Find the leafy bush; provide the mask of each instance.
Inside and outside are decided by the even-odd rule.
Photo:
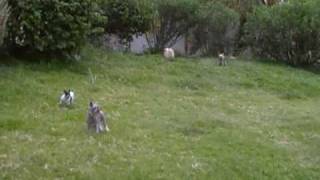
[[[185,34],[193,27],[196,22],[196,13],[199,7],[199,3],[193,0],[163,0],[161,1],[154,1],[154,7],[155,11],[153,21],[151,25],[151,33],[147,37],[149,45],[156,51],[160,51],[166,46],[172,46],[181,36]]]
[[[8,4],[6,0],[0,0],[0,45],[2,45],[3,41],[4,36],[5,38],[6,32],[6,26],[7,20],[9,16],[10,12],[10,7],[9,9]]]
[[[93,26],[100,20],[104,19],[101,15],[96,2],[91,0],[75,0],[71,1],[67,0],[42,1],[38,0],[9,0],[9,4],[12,8],[12,14],[9,23],[9,37],[10,45],[47,53],[63,53],[71,54],[78,50],[85,42],[86,38],[90,33],[99,31]]]
[[[240,17],[238,13],[233,10],[228,8],[220,3],[211,2],[203,4],[198,13],[197,26],[193,31],[193,35],[195,40],[192,50],[196,51],[200,49],[202,50],[204,54],[209,55],[217,54],[219,50],[220,51],[224,51],[230,54],[233,46],[234,46],[238,31]]]
[[[253,49],[256,54],[265,57],[276,59],[280,61],[284,61],[290,64],[296,65],[299,64],[312,64],[317,61],[320,57],[320,7],[319,9],[320,0],[293,0],[286,3],[270,7],[258,7],[249,18],[245,28],[246,30],[246,40]]]
[[[116,34],[122,39],[128,42],[132,40],[132,35],[144,33],[149,30],[152,16],[152,10],[149,3],[148,5],[148,0],[107,0],[107,2],[102,5],[104,13],[108,18],[108,22],[105,28],[106,32]]]
[[[246,16],[248,12],[250,12],[254,7],[258,5],[262,5],[263,4],[263,0],[247,0],[243,1],[235,0],[213,0],[215,1],[209,0],[200,0],[203,2],[216,2],[221,3],[230,8],[238,12],[242,16]]]

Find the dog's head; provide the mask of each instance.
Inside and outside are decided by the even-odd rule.
[[[65,97],[69,97],[70,95],[71,90],[70,89],[68,90],[64,90],[63,92],[65,96]]]
[[[164,50],[162,51],[167,52],[171,52],[175,51],[171,48],[164,48]]]
[[[98,113],[100,110],[100,108],[97,103],[90,101],[89,106],[89,113],[94,114]]]

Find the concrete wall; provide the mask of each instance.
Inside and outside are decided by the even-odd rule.
[[[143,54],[148,48],[149,50],[149,46],[147,41],[145,35],[140,35],[142,36],[133,36],[133,40],[134,41],[130,42],[130,47],[129,51],[136,54]],[[103,38],[103,44],[105,47],[114,51],[124,51],[128,48],[125,45],[120,43],[120,39],[115,35],[105,35]],[[180,38],[172,47],[178,55],[179,54],[184,55],[186,54],[185,49],[185,38]]]
[[[143,54],[147,49],[148,51],[149,47],[145,34],[137,36],[133,36],[133,40],[134,41],[130,42],[129,48],[125,45],[120,43],[120,39],[115,35],[105,35],[103,38],[103,45],[109,49],[116,51],[124,51],[128,50],[133,53],[138,54]],[[233,54],[234,48],[233,50],[234,45],[233,43],[239,31],[239,25],[230,25],[226,33],[224,38],[225,44],[225,53],[229,54]],[[190,53],[185,49],[187,48],[186,43],[186,39],[185,37],[181,37],[172,47],[175,51],[177,55],[190,55]],[[200,55],[204,53],[200,50],[193,55]],[[188,47],[192,47],[192,41],[189,41]]]

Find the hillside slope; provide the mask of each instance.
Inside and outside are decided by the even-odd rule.
[[[180,58],[175,62],[167,62],[159,56],[137,56],[103,52],[89,48],[84,53],[84,58],[79,62],[68,62],[40,60],[29,62],[13,59],[0,61],[0,179],[68,178],[85,179],[245,179],[320,179],[320,75],[282,65],[252,61],[235,60],[225,67],[219,67],[214,59],[186,59]],[[97,101],[108,115],[111,133],[96,135],[87,133],[85,120],[88,103],[92,99]],[[63,88],[72,88],[76,94],[75,106],[71,108],[62,108],[58,106],[58,98]]]

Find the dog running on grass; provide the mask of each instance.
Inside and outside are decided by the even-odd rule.
[[[74,102],[75,97],[75,93],[69,89],[70,90],[64,90],[63,93],[60,98],[60,105],[65,105],[69,106],[73,104]]]
[[[106,131],[108,132],[109,130],[107,123],[107,119],[104,114],[100,107],[96,104],[98,103],[90,102],[89,105],[89,107],[87,115],[87,123],[88,129],[89,131],[93,131],[97,133],[100,133]]]

